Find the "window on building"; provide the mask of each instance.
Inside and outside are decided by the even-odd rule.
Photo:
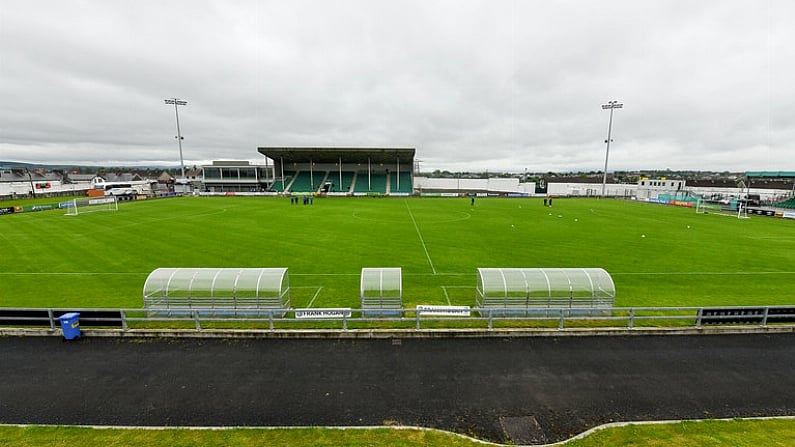
[[[217,168],[208,167],[204,168],[204,175],[205,179],[220,179],[221,177],[220,169],[218,168]]]
[[[241,180],[245,179],[246,180],[252,180],[256,179],[256,177],[255,168],[239,168],[239,176]]]
[[[222,167],[221,172],[223,179],[228,180],[234,180],[238,179],[238,169],[236,168],[223,168]]]

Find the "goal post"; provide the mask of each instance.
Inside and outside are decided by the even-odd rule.
[[[707,201],[703,199],[699,198],[696,203],[696,214],[702,214],[717,213],[721,211],[721,207],[719,203]]]
[[[740,201],[734,202],[737,204],[728,204],[712,201],[702,199],[698,199],[696,203],[696,214],[712,214],[743,219],[748,218],[745,203]]]
[[[101,211],[118,211],[118,201],[116,196],[107,196],[105,197],[87,199],[73,199],[70,206],[67,207],[67,211],[65,215],[70,216],[75,216],[87,213]]]

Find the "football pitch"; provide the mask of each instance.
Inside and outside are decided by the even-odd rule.
[[[404,308],[424,304],[474,306],[477,267],[560,268],[594,267],[607,269],[616,284],[616,307],[647,307],[795,305],[795,221],[762,217],[746,219],[696,214],[694,210],[627,201],[588,199],[556,199],[552,208],[544,206],[541,198],[477,198],[473,206],[468,198],[316,198],[311,205],[291,204],[288,198],[234,197],[186,197],[120,203],[118,211],[65,216],[63,209],[0,216],[0,307],[142,308],[142,287],[149,273],[160,267],[288,267],[293,308],[359,307],[359,278],[362,267],[402,267]]]

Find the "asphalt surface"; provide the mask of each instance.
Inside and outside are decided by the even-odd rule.
[[[86,338],[70,343],[54,337],[0,337],[0,423],[183,426],[417,425],[455,431],[498,442],[537,443],[558,441],[605,422],[676,419],[795,415],[795,334],[490,338],[327,340],[253,339],[156,339]]]

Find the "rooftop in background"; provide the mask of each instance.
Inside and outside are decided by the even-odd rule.
[[[775,178],[795,178],[795,171],[750,171],[746,172],[746,177],[752,177]]]
[[[290,162],[301,163],[315,162],[320,163],[336,163],[340,158],[347,163],[367,163],[368,159],[372,163],[391,163],[398,159],[409,161],[415,156],[416,148],[349,148],[341,147],[337,148],[329,147],[259,147],[258,151],[263,155],[274,160],[283,159]]]

